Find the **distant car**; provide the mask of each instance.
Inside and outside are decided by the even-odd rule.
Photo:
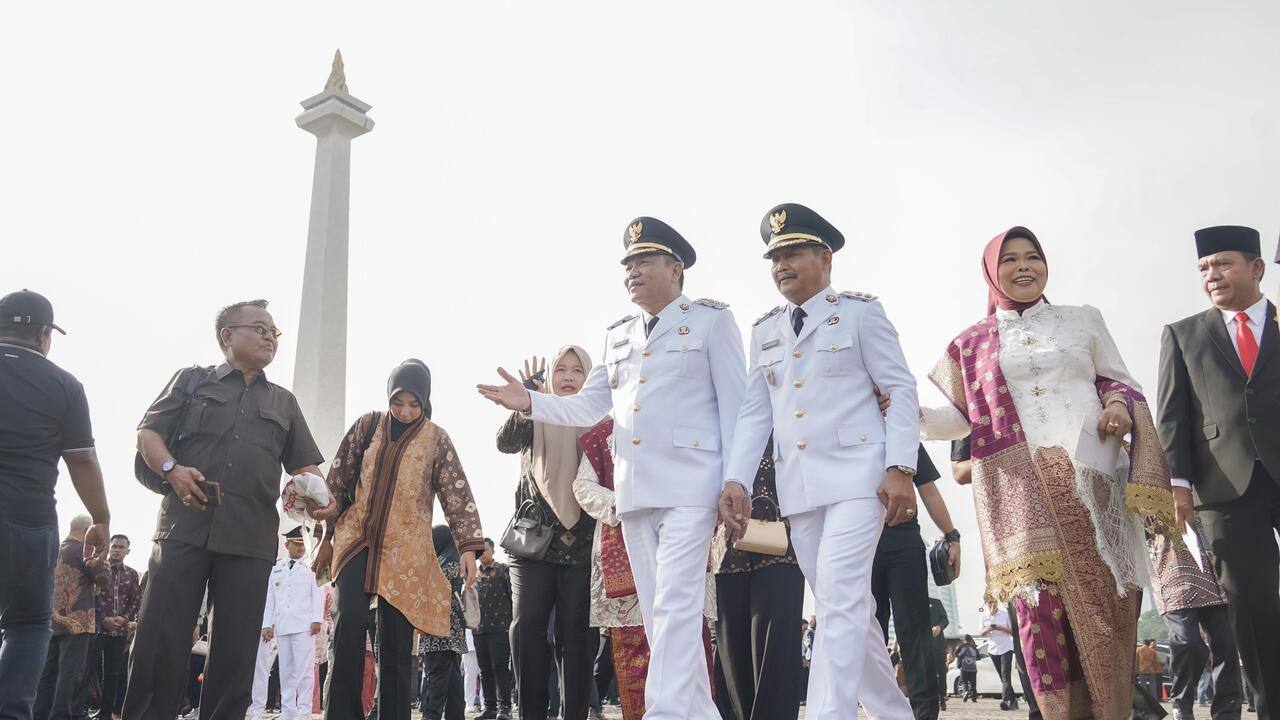
[[[976,680],[976,691],[979,696],[988,696],[998,698],[1002,697],[1003,685],[989,654],[989,643],[985,642],[978,647],[979,653]],[[949,668],[947,675],[947,683],[953,695],[963,696],[964,692],[960,670],[953,666]],[[1011,684],[1014,692],[1020,699],[1024,695],[1016,664],[1011,673]]]

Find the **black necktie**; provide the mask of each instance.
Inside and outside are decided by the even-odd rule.
[[[646,339],[648,338],[657,324],[659,320],[659,316],[654,316],[648,320],[645,326]]]
[[[806,316],[806,312],[801,308],[797,307],[793,314],[793,322],[792,322],[794,333],[798,336],[800,333],[804,323],[804,319]]]
[[[290,560],[289,563],[289,569],[292,569],[294,566],[296,561],[294,560]]]

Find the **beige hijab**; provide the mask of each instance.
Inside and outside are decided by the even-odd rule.
[[[532,452],[532,471],[538,490],[566,529],[572,529],[580,519],[581,509],[573,493],[573,485],[582,455],[579,439],[589,428],[548,425],[542,422],[535,422]],[[560,349],[549,365],[545,391],[551,393],[555,367],[565,355],[574,352],[583,366],[584,373],[589,373],[592,363],[590,356],[581,347],[569,345]]]

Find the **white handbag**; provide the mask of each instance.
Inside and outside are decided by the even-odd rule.
[[[772,499],[762,495],[752,499],[752,507],[758,499],[767,501],[774,511],[774,520],[756,519],[749,519],[743,534],[734,544],[736,550],[778,556],[785,555],[789,546],[789,540],[785,523],[780,518],[780,511]]]
[[[191,650],[191,654],[207,657],[209,650],[209,641],[207,635],[203,635],[194,643]]]

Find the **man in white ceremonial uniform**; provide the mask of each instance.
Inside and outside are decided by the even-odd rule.
[[[311,719],[315,657],[315,637],[323,628],[324,592],[316,583],[315,575],[304,558],[305,547],[300,526],[284,534],[288,558],[277,561],[270,574],[266,604],[262,624],[262,639],[258,653],[252,695],[248,716],[251,720],[262,717],[265,711],[269,676],[274,657],[278,654],[281,697],[281,720],[307,720]]]
[[[782,513],[789,519],[793,549],[816,599],[817,629],[810,670],[805,716],[810,720],[853,719],[860,701],[871,718],[911,719],[913,711],[897,685],[875,612],[870,580],[874,555],[884,523],[898,524],[915,516],[915,494],[912,481],[918,456],[918,404],[915,381],[907,366],[896,332],[876,298],[862,293],[838,293],[831,289],[832,254],[844,245],[843,235],[811,209],[788,203],[769,211],[760,226],[775,283],[788,302],[760,318],[752,329],[747,387],[730,456],[719,511],[735,541],[750,515],[749,488],[771,432],[774,436],[776,485]],[[884,417],[876,399],[876,389],[894,399]]]
[[[616,500],[650,650],[644,720],[719,720],[711,695],[702,632],[705,575],[716,518],[716,505],[724,480],[723,454],[731,446],[745,380],[745,366],[740,334],[733,316],[724,304],[709,300],[690,301],[682,292],[684,270],[693,266],[696,256],[690,244],[667,224],[648,216],[633,220],[624,233],[625,287],[642,312],[619,320],[607,330],[602,362],[592,368],[579,394],[565,397],[530,392],[505,370],[498,370],[508,385],[479,387],[485,397],[548,424],[590,427],[611,411],[614,418]]]

